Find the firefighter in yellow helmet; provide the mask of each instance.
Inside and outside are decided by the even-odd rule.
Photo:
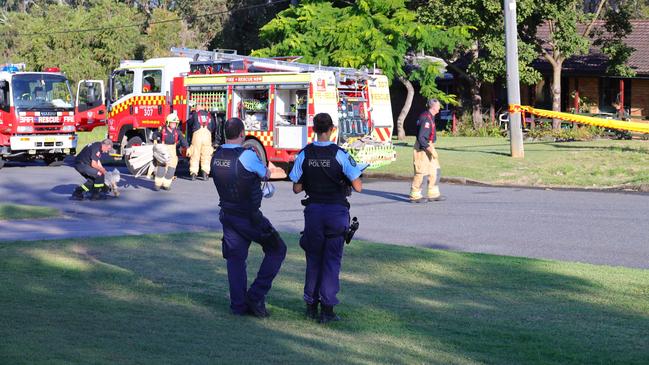
[[[184,136],[178,127],[179,123],[179,118],[174,112],[166,117],[166,126],[154,134],[154,142],[157,146],[162,145],[170,158],[167,163],[158,163],[155,173],[155,181],[154,190],[170,190],[172,181],[175,175],[178,160],[177,153],[177,146],[188,147],[188,144]]]
[[[191,136],[190,174],[191,180],[195,180],[199,173],[199,167],[202,172],[200,178],[206,181],[210,173],[210,166],[212,155],[214,151],[212,144],[212,136],[216,128],[214,120],[207,110],[199,103],[195,105],[195,111],[190,116],[188,123]]]

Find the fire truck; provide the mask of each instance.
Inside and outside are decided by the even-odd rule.
[[[253,148],[264,162],[271,164],[287,164],[293,161],[301,149],[314,139],[313,118],[317,113],[326,112],[332,116],[335,128],[332,139],[344,148],[348,149],[359,159],[374,166],[394,160],[395,155],[391,140],[393,123],[387,78],[376,69],[372,72],[346,68],[318,66],[280,59],[260,58],[227,53],[178,48],[171,48],[176,57],[158,58],[145,61],[123,61],[112,74],[109,81],[110,104],[108,118],[108,133],[116,148],[123,150],[129,146],[151,142],[153,131],[162,126],[168,113],[177,113],[185,129],[191,103],[201,105],[220,121],[236,116],[245,122],[247,136],[243,146]]]
[[[79,97],[73,100],[68,79],[58,68],[48,68],[41,72],[25,72],[25,64],[8,64],[0,66],[0,167],[4,166],[5,160],[16,159],[28,160],[41,158],[49,165],[61,164],[65,156],[76,154],[77,142],[76,130],[91,130],[105,119],[105,109],[102,91],[104,81],[83,81],[79,83],[77,90]]]

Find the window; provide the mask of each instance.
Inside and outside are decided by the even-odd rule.
[[[120,70],[113,73],[111,80],[111,99],[115,101],[126,95],[133,93],[134,88],[134,72],[130,70]]]
[[[9,111],[9,83],[6,81],[0,81],[0,109],[1,109],[7,112]]]
[[[245,124],[246,130],[257,131],[264,131],[268,130],[269,89],[269,86],[245,85],[234,87],[234,101],[236,109],[236,114]]]
[[[72,102],[72,98],[68,82],[64,76],[44,74],[24,74],[14,76],[12,82],[14,102],[15,106],[19,108],[58,108],[69,109],[73,108]]]
[[[143,72],[142,83],[142,93],[161,93],[162,75],[162,70],[146,70]]]
[[[600,103],[599,108],[601,112],[615,113],[619,109],[621,96],[620,89],[620,78],[600,78]],[[628,110],[631,106],[631,79],[624,79],[624,108]]]

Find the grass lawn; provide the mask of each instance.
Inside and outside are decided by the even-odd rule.
[[[525,159],[512,159],[509,155],[509,140],[500,138],[440,137],[436,145],[440,158],[443,176],[464,177],[496,184],[513,184],[541,186],[607,187],[626,184],[633,185],[649,184],[649,141],[601,140],[586,142],[539,142],[525,143]],[[405,142],[395,141],[398,157],[397,161],[388,166],[367,172],[368,176],[378,173],[411,177],[413,173],[412,160],[412,148],[415,137],[408,137]]]
[[[78,141],[77,154],[88,144],[94,142],[101,141],[107,137],[107,127],[102,126],[93,129],[93,131],[89,132],[78,132]]]
[[[344,321],[324,326],[304,320],[301,295],[305,261],[294,236],[287,236],[290,251],[268,299],[271,318],[262,320],[229,315],[225,262],[220,255],[220,233],[203,233],[35,242],[0,242],[0,364],[62,364],[374,364],[477,364],[481,363],[514,364],[649,364],[649,270],[631,269],[443,251],[356,242],[347,247],[342,277],[341,305],[337,307]],[[249,261],[251,273],[259,266],[260,248],[254,246]]]
[[[55,217],[60,215],[60,213],[57,209],[48,207],[26,205],[8,204],[0,204],[0,220],[25,219],[33,219]]]

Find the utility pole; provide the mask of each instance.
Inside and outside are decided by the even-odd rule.
[[[509,105],[520,105],[520,83],[518,61],[517,32],[516,9],[516,0],[504,0],[505,29],[506,37],[506,55],[507,87],[508,99]],[[510,151],[513,158],[524,158],[523,138],[521,126],[521,115],[520,110],[511,110],[510,107],[509,118]]]

